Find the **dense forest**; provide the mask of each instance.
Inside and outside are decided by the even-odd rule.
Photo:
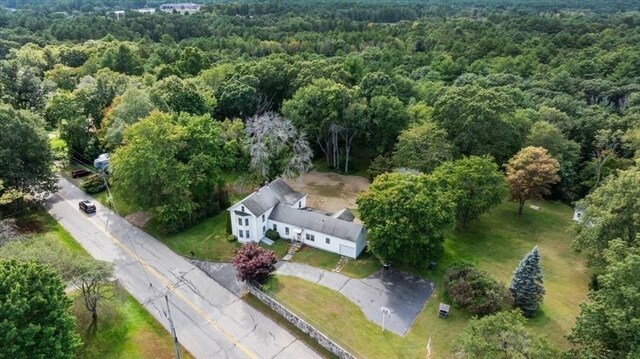
[[[393,167],[408,167],[427,172],[444,160],[466,155],[492,155],[500,165],[525,145],[547,144],[552,155],[560,160],[562,181],[554,187],[553,198],[569,202],[583,196],[610,172],[630,165],[637,145],[640,98],[637,92],[640,73],[640,14],[629,11],[605,15],[593,10],[563,11],[550,1],[548,11],[533,14],[530,7],[480,6],[472,9],[438,5],[336,4],[315,5],[274,2],[212,5],[195,15],[129,13],[119,20],[109,12],[77,13],[70,17],[46,11],[51,6],[68,2],[47,2],[43,8],[0,13],[1,100],[16,109],[30,111],[46,119],[49,129],[60,128],[73,156],[88,162],[102,152],[115,150],[122,142],[122,130],[153,110],[211,116],[215,120],[246,118],[269,111],[280,112],[305,134],[317,157],[325,156],[329,166],[347,172],[370,167],[372,175]],[[415,156],[421,148],[431,152],[427,156]]]

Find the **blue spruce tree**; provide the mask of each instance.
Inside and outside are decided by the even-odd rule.
[[[525,255],[514,272],[509,288],[514,300],[514,304],[517,308],[521,309],[525,317],[533,317],[537,312],[545,292],[543,285],[543,276],[540,261],[540,255],[537,245],[530,252]]]

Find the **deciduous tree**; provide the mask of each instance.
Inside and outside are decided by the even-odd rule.
[[[504,161],[520,147],[522,143],[514,143],[520,136],[517,132],[518,128],[508,121],[508,117],[515,109],[516,105],[508,94],[491,89],[485,89],[472,85],[458,87],[451,87],[442,94],[434,106],[433,117],[434,121],[447,131],[450,140],[463,155],[491,155],[500,162]]]
[[[80,290],[85,307],[91,314],[94,324],[98,319],[98,304],[103,300],[111,297],[107,288],[108,283],[113,271],[111,263],[99,261],[89,258],[88,259],[76,257],[74,260],[74,267],[73,282]]]
[[[636,166],[610,177],[577,205],[585,209],[580,222],[575,223],[573,229],[577,235],[573,245],[575,249],[586,252],[590,259],[590,263],[594,272],[599,273],[604,269],[605,263],[603,255],[611,240],[619,238],[630,244],[634,242],[640,230],[640,200],[640,169]]]
[[[71,92],[65,91],[56,91],[48,100],[45,107],[44,116],[49,126],[55,128],[58,124],[64,120],[70,120],[82,116],[82,110],[75,96]]]
[[[393,156],[394,162],[397,167],[415,169],[428,174],[440,164],[453,158],[454,148],[450,143],[447,137],[446,131],[440,128],[434,122],[425,122],[418,125],[410,127],[399,134]]]
[[[572,353],[572,357],[579,358],[635,358],[640,356],[640,314],[638,310],[640,306],[640,281],[640,236],[635,244],[630,244],[624,240],[617,239],[610,242],[609,248],[604,251],[605,268],[603,272],[598,278],[598,288],[590,291],[588,301],[582,304],[575,325],[567,338],[577,347]]]
[[[178,113],[185,112],[192,114],[201,115],[209,112],[215,104],[215,100],[212,96],[207,97],[205,93],[197,88],[193,82],[183,80],[176,76],[170,76],[155,83],[151,89],[150,93],[151,99],[155,106],[161,111]]]
[[[233,265],[236,270],[236,275],[239,280],[244,281],[261,283],[265,283],[269,276],[275,269],[275,264],[278,260],[274,251],[264,249],[256,243],[244,243],[241,248],[237,250],[232,262]]]
[[[149,208],[165,230],[176,231],[190,224],[208,214],[214,213],[226,205],[226,198],[221,188],[223,181],[221,169],[229,158],[225,150],[220,125],[212,120],[210,116],[171,115],[153,111],[148,117],[131,126],[125,132],[125,145],[118,148],[112,157],[111,164],[115,181],[120,183],[133,203],[143,208]]]
[[[423,174],[415,175],[408,173],[388,173],[377,176],[368,191],[359,195],[357,199],[358,209],[368,232],[367,237],[369,249],[382,260],[402,262],[417,265],[426,265],[429,260],[439,258],[443,251],[444,231],[453,224],[455,205],[453,201],[453,195],[444,191],[432,180]]]
[[[102,140],[108,149],[114,149],[122,143],[124,129],[128,126],[147,116],[155,108],[153,104],[147,90],[132,87],[128,89],[119,97],[114,100],[114,104],[107,112],[104,119],[101,124],[101,128]]]
[[[492,158],[472,156],[451,162],[446,162],[434,170],[431,177],[442,186],[444,190],[453,193],[456,205],[456,220],[461,227],[465,227],[468,223],[502,202],[506,195],[507,189],[505,178]]]
[[[525,202],[530,199],[539,198],[550,193],[550,185],[559,181],[558,171],[559,167],[558,161],[547,153],[549,152],[545,149],[540,147],[526,147],[511,158],[505,166],[510,195],[512,199],[518,201],[518,214],[522,214]]]
[[[497,359],[529,358],[544,359],[557,358],[557,353],[551,347],[545,338],[528,330],[525,326],[526,320],[518,311],[500,312],[499,313],[481,318],[472,318],[467,327],[458,337],[455,342],[455,346],[461,358],[470,359],[484,359],[488,358]]]
[[[550,155],[557,159],[559,166],[558,174],[561,179],[556,186],[558,195],[564,200],[570,200],[575,196],[574,192],[574,188],[576,177],[576,167],[580,153],[580,145],[574,141],[567,139],[560,129],[554,125],[544,121],[540,121],[533,124],[525,141],[526,146],[542,147],[548,150]]]
[[[0,104],[0,162],[0,179],[4,188],[0,188],[0,197],[6,192],[12,192],[26,199],[45,199],[49,193],[55,190],[57,181],[52,172],[53,159],[48,139],[44,129],[44,124],[41,118],[27,111],[16,111],[11,106]]]
[[[485,315],[494,313],[506,307],[510,302],[511,298],[504,285],[498,282],[487,273],[478,269],[471,264],[465,263],[457,263],[447,269],[443,277],[443,287],[446,295],[456,307],[468,309],[473,315]]]

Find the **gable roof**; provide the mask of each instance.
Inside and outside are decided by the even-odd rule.
[[[282,179],[279,178],[262,187],[241,201],[242,206],[243,205],[256,216],[258,216],[262,214],[279,203],[284,203],[290,205],[292,205],[305,196],[305,194],[295,191]]]
[[[353,242],[355,242],[363,229],[362,225],[339,219],[311,211],[292,208],[286,205],[278,204],[270,214],[269,219],[325,234]]]

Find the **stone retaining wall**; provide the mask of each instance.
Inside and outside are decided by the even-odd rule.
[[[303,332],[307,334],[322,346],[341,359],[355,359],[356,357],[351,354],[334,342],[321,332],[301,318],[283,306],[273,298],[254,285],[248,285],[247,288],[250,293],[262,302],[282,316]]]

